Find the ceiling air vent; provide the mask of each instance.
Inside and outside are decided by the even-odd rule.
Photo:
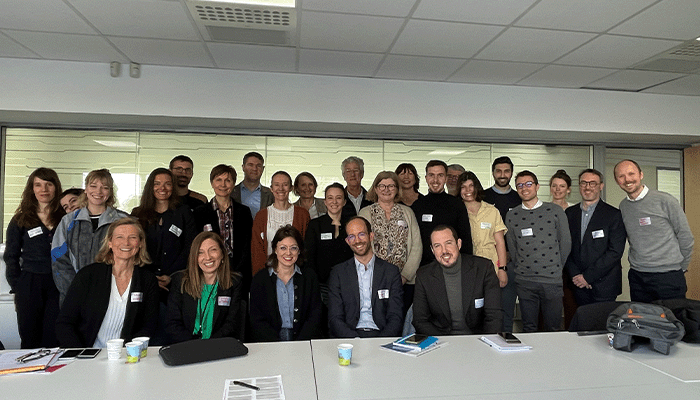
[[[258,5],[229,2],[187,0],[186,2],[189,10],[205,40],[224,42],[285,46],[294,46],[296,26],[296,9],[292,7],[284,7],[272,4]]]
[[[696,40],[692,40],[684,43],[643,62],[634,66],[632,69],[664,72],[681,73],[692,73],[696,71],[700,71],[700,41]]]

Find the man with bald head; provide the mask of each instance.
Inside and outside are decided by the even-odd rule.
[[[646,303],[661,299],[685,298],[687,288],[685,276],[691,258],[694,241],[686,216],[678,201],[668,193],[650,189],[642,183],[644,176],[639,164],[632,160],[623,160],[615,165],[614,174],[617,184],[628,194],[621,202],[619,207],[627,233],[630,246],[628,258],[630,263],[629,278],[631,300]]]

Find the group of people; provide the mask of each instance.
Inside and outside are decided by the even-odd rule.
[[[646,188],[639,164],[627,159],[615,166],[615,180],[628,195],[618,209],[602,201],[603,174],[590,168],[578,175],[582,202],[573,206],[566,202],[572,179],[561,169],[550,180],[552,203],[539,201],[537,175],[524,169],[515,176],[515,190],[511,189],[514,167],[509,157],[498,157],[491,166],[495,185],[485,190],[475,174],[458,165],[432,159],[425,167],[426,195],[419,193],[420,179],[416,166],[406,163],[377,175],[368,190],[361,186],[365,165],[360,157],[347,157],[340,166],[346,186],[336,182],[326,187],[323,198],[315,198],[318,184],[313,174],[302,172],[294,180],[285,170],[273,173],[269,189],[260,182],[265,167],[263,155],[252,151],[242,158],[243,179],[238,185],[236,169],[223,163],[212,168],[209,178],[215,196],[210,199],[189,189],[195,163],[183,154],[172,159],[168,168],[156,168],[147,178],[139,205],[129,215],[115,208],[114,181],[106,168],[89,172],[83,189],[63,190],[56,172],[42,167],[30,174],[18,208],[7,229],[5,257],[8,281],[15,295],[22,347],[105,347],[108,339],[150,336],[154,345],[226,336],[253,341],[279,341],[334,337],[398,336],[407,331],[436,335],[511,332],[516,301],[519,297],[524,331],[560,330],[564,287],[571,287],[577,305],[613,300],[621,293],[621,259],[626,239],[630,241],[630,291],[633,302],[685,297],[685,278],[694,240],[681,207],[670,195]],[[293,192],[300,198],[293,205],[288,196]]]

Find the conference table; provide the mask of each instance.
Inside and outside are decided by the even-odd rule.
[[[177,367],[166,366],[158,355],[158,348],[150,347],[148,356],[137,364],[125,364],[125,360],[108,360],[105,350],[93,360],[76,360],[51,374],[23,374],[0,376],[0,391],[6,399],[222,399],[225,380],[281,375],[286,399],[420,399],[424,400],[475,399],[661,399],[700,399],[700,345],[680,343],[673,346],[668,356],[653,351],[647,346],[641,346],[629,353],[610,349],[606,335],[578,336],[573,332],[517,334],[532,350],[508,353],[500,352],[479,341],[479,336],[452,336],[440,338],[446,345],[417,358],[381,349],[380,345],[390,342],[392,338],[354,339],[334,339],[279,343],[250,343],[248,356]],[[354,344],[352,364],[346,367],[338,366],[337,347],[341,343]]]

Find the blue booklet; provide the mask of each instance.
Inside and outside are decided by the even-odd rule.
[[[428,336],[423,339],[419,341],[415,341],[415,334],[412,334],[401,338],[393,342],[393,345],[397,347],[401,347],[409,349],[417,349],[422,350],[427,348],[437,343],[439,338],[432,336]]]

